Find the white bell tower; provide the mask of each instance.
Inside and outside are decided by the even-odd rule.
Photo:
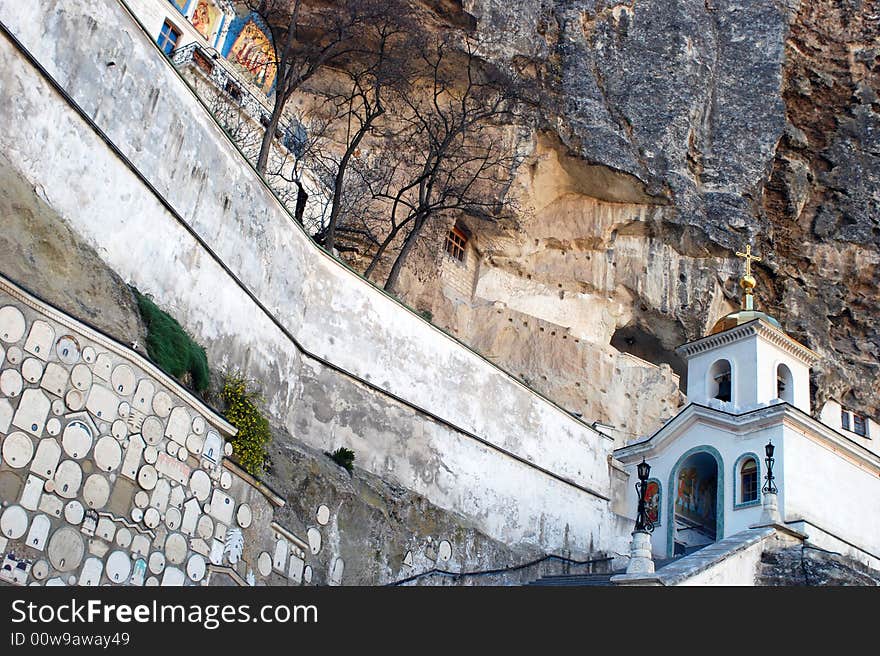
[[[818,360],[818,355],[786,334],[777,320],[762,312],[755,310],[753,292],[756,282],[751,271],[751,262],[761,260],[752,254],[750,244],[744,253],[736,253],[746,261],[746,272],[739,282],[744,292],[741,310],[727,315],[718,321],[707,336],[681,346],[675,351],[688,362],[688,402],[724,409],[733,414],[740,414],[756,408],[780,402],[786,402],[808,414],[810,413],[810,391],[809,382],[810,366]]]

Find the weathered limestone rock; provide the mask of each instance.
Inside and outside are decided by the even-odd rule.
[[[736,249],[751,238],[764,261],[757,266],[759,304],[779,319],[788,332],[824,356],[814,375],[814,408],[831,396],[869,414],[878,414],[878,402],[870,381],[877,380],[880,336],[875,326],[880,255],[880,166],[877,143],[880,82],[876,1],[854,5],[837,0],[785,4],[738,0],[620,3],[595,0],[568,2],[469,0],[463,8],[475,16],[488,59],[535,70],[549,104],[546,119],[522,148],[528,155],[511,192],[522,206],[521,229],[513,234],[487,234],[479,223],[473,226],[480,263],[472,281],[472,298],[450,289],[434,292],[414,273],[403,287],[409,303],[432,313],[434,321],[571,410],[635,433],[655,430],[664,411],[651,404],[643,411],[621,408],[621,397],[604,395],[620,376],[615,367],[597,367],[589,355],[569,359],[560,367],[559,349],[538,330],[546,322],[613,362],[621,350],[675,366],[668,352],[675,343],[697,338],[738,301]],[[642,388],[674,409],[678,400],[665,379]],[[488,320],[488,304],[508,314],[517,328]],[[580,391],[569,380],[579,366],[591,379]],[[636,341],[633,349],[622,348],[621,336]]]
[[[760,568],[757,581],[759,585],[772,586],[825,586],[829,585],[874,586],[880,585],[880,572],[870,569],[854,560],[829,552],[809,547],[797,547],[773,551],[765,551],[762,555]]]

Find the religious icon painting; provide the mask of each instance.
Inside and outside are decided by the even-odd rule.
[[[274,52],[271,40],[266,34],[253,20],[249,20],[235,40],[227,57],[252,82],[268,94],[274,82],[276,71]]]
[[[208,0],[199,0],[191,19],[192,24],[199,33],[207,39],[211,38],[219,24],[222,17],[222,13],[216,5]]]
[[[659,482],[655,480],[649,480],[647,484],[645,500],[646,500],[646,512],[648,521],[655,525],[659,525],[660,515],[660,489]]]

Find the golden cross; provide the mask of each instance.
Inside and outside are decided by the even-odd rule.
[[[747,244],[746,248],[745,253],[740,252],[736,252],[736,256],[739,257],[744,258],[746,263],[746,267],[745,276],[750,277],[751,275],[751,262],[755,261],[759,262],[762,261],[760,257],[751,254],[751,244]]]

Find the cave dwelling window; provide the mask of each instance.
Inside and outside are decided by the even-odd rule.
[[[458,226],[453,226],[447,234],[444,247],[447,254],[457,261],[463,263],[465,260],[465,250],[468,239],[466,235]]]
[[[176,28],[167,19],[161,29],[157,42],[159,46],[166,55],[170,55],[173,51],[181,35],[181,31]]]

